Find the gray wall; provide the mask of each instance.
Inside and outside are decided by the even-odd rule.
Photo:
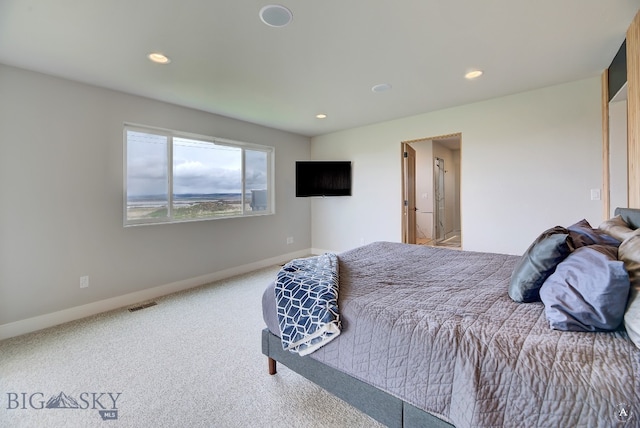
[[[310,204],[308,200],[294,197],[294,160],[310,157],[310,140],[305,137],[177,106],[0,65],[0,259],[0,326],[17,321],[196,277],[310,248]],[[123,122],[129,122],[266,145],[275,146],[276,214],[269,216],[123,228]],[[90,288],[79,289],[79,276],[90,276]],[[287,236],[294,236],[294,244],[286,245]]]

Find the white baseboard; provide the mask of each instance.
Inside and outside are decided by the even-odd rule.
[[[59,311],[9,323],[0,325],[0,340],[6,339],[40,330],[46,328],[116,309],[128,306],[206,284],[266,267],[284,263],[292,259],[307,256],[312,250],[306,249],[275,257],[201,276],[175,282],[87,304],[66,309]]]

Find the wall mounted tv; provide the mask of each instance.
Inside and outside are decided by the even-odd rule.
[[[327,196],[351,196],[351,161],[296,161],[296,197]]]

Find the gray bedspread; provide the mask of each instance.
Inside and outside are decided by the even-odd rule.
[[[519,256],[479,253],[384,242],[378,242],[339,254],[340,290],[339,304],[343,326],[342,334],[310,357],[371,384],[459,427],[640,427],[640,353],[624,332],[594,333],[561,332],[550,329],[541,303],[518,304],[512,301],[507,293],[510,276]]]

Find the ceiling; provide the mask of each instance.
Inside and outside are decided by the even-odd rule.
[[[640,6],[640,0],[395,0],[277,0],[294,14],[291,24],[278,28],[266,26],[258,15],[266,0],[0,0],[0,63],[29,69],[185,106],[308,136],[314,136],[600,75],[610,63],[625,38],[625,32]],[[172,61],[166,65],[156,65],[147,59],[148,52],[164,52]],[[464,79],[464,74],[475,67],[484,71],[484,76],[472,81]],[[376,93],[370,88],[383,83],[392,85],[390,90]],[[315,119],[317,113],[326,113],[327,119]]]

